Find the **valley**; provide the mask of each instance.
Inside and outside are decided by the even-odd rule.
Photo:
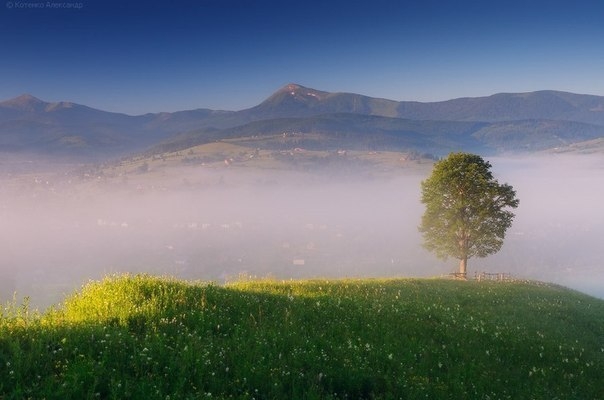
[[[22,168],[33,163],[13,161],[13,172],[4,172],[0,192],[1,238],[6,250],[0,256],[4,302],[16,291],[18,297],[29,296],[33,305],[43,308],[56,303],[88,279],[99,279],[114,272],[149,273],[222,283],[244,276],[290,279],[352,277],[444,276],[455,269],[455,260],[439,261],[422,248],[417,228],[422,211],[419,201],[419,184],[430,172],[433,161],[416,153],[359,151],[273,150],[260,148],[258,138],[242,138],[200,145],[184,151],[138,156],[102,164],[84,165],[40,164],[28,172]],[[601,297],[599,263],[604,256],[598,243],[604,221],[599,204],[603,165],[599,156],[537,155],[530,157],[492,158],[497,175],[517,188],[521,202],[518,215],[501,252],[488,258],[471,260],[470,272],[504,272],[520,278],[538,279],[563,284]]]
[[[602,298],[600,261],[604,256],[597,240],[603,235],[604,217],[601,212],[602,163],[598,97],[546,92],[463,99],[435,104],[406,104],[348,94],[322,92],[290,84],[254,108],[235,112],[199,110],[134,117],[107,113],[68,103],[46,103],[29,96],[0,104],[0,137],[4,152],[0,160],[0,237],[6,249],[0,255],[1,300],[30,295],[32,304],[44,308],[59,301],[87,279],[96,279],[110,273],[143,272],[224,283],[242,275],[283,279],[329,277],[441,276],[453,271],[455,261],[441,262],[422,248],[417,228],[422,211],[419,201],[419,183],[429,175],[434,161],[449,151],[477,151],[491,159],[499,177],[517,188],[521,208],[501,252],[486,259],[471,260],[471,272],[500,272],[564,284]],[[94,124],[90,134],[97,139],[79,150],[72,148],[77,141],[60,139],[67,120],[72,128]],[[42,121],[56,132],[17,134],[27,120]],[[458,121],[421,120],[429,110],[434,118],[458,118]],[[575,120],[552,120],[551,104],[560,107],[556,116]],[[116,148],[103,138],[109,126]],[[25,138],[29,141],[16,148],[8,143]],[[541,104],[518,112],[517,107]],[[471,105],[475,114],[460,111]],[[519,118],[537,118],[509,120],[516,111]]]

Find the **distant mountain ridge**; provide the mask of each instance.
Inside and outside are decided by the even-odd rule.
[[[199,127],[202,120],[219,112],[203,109],[170,113],[147,114],[138,116],[103,111],[70,102],[61,102],[49,103],[27,94],[0,103],[0,151],[16,151],[39,152],[63,155],[67,154],[88,156],[99,155],[101,158],[118,154],[124,154],[142,149],[181,131],[185,131]]]
[[[487,97],[461,98],[437,102],[396,101],[371,97],[350,93],[332,93],[319,91],[294,84],[289,84],[279,90],[259,105],[248,110],[254,113],[261,113],[265,115],[283,117],[290,113],[300,116],[315,115],[327,113],[349,113],[374,115],[409,119],[494,122],[498,121],[538,119],[565,120],[604,125],[604,96],[583,95],[556,91],[541,91],[522,93],[499,93]]]
[[[486,97],[470,98],[463,98],[433,103],[416,103],[402,102],[399,111],[399,117],[422,119],[435,117],[439,119],[450,120],[475,120],[493,122],[515,120],[523,120],[540,119],[574,121],[600,125],[604,125],[604,96],[580,95],[571,93],[554,91],[538,91],[526,93],[501,93]]]
[[[330,93],[308,88],[295,84],[288,84],[276,92],[260,104],[246,111],[253,115],[262,115],[264,119],[274,117],[298,117],[334,113],[345,113],[375,115],[387,117],[402,117],[398,113],[397,109],[400,103],[392,100],[373,98],[357,94],[345,93]]]
[[[271,134],[286,132],[319,133],[325,137],[330,146],[405,149],[421,150],[440,154],[455,150],[491,152],[537,151],[558,146],[566,146],[604,137],[604,97],[553,91],[542,91],[523,93],[501,93],[486,97],[464,98],[428,103],[382,99],[351,93],[333,93],[312,89],[293,83],[284,86],[256,106],[238,111],[224,111],[201,109],[133,116],[99,110],[69,102],[49,103],[27,94],[0,103],[0,151],[21,151],[103,158],[143,151],[148,148],[163,149],[182,149],[189,146],[231,137]]]

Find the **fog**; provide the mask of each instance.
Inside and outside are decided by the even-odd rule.
[[[604,157],[597,155],[572,156],[564,155],[551,155],[527,158],[503,159],[491,159],[494,172],[500,181],[506,181],[515,187],[520,202],[514,223],[510,230],[503,248],[499,253],[486,259],[474,261],[474,266],[483,265],[513,271],[517,274],[530,278],[559,283],[604,299]]]
[[[245,277],[272,277],[278,279],[315,278],[437,276],[453,272],[457,266],[457,260],[440,261],[421,247],[421,237],[417,230],[423,209],[419,201],[420,183],[430,172],[429,168],[410,169],[379,177],[356,177],[314,173],[270,172],[229,169],[217,170],[184,168],[174,173],[171,186],[144,174],[109,181],[95,176],[79,179],[65,173],[4,173],[0,201],[0,296],[4,302],[17,293],[17,299],[28,296],[33,306],[41,309],[57,303],[89,280],[115,273],[140,272],[222,283]],[[604,159],[592,157],[543,156],[527,158],[490,158],[496,178],[513,185],[521,202],[501,252],[488,258],[469,260],[469,271],[506,272],[520,278],[535,279],[558,283],[604,298],[604,245],[604,213],[601,203],[604,187]]]

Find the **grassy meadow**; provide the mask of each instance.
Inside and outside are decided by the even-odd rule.
[[[556,286],[531,282],[482,282],[429,279],[273,281],[240,281],[224,286],[143,275],[120,275],[89,283],[56,307],[42,314],[29,310],[27,304],[7,303],[0,318],[0,399],[264,399],[604,399],[604,301]]]

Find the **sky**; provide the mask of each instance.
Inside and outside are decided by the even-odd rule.
[[[288,82],[331,92],[349,92],[396,100],[437,101],[454,98],[485,96],[501,92],[523,92],[549,89],[604,96],[604,2],[575,0],[437,1],[278,0],[117,1],[113,0],[4,0],[0,5],[0,101],[28,93],[47,101],[69,101],[104,110],[133,114],[201,108],[239,110],[255,106]]]

